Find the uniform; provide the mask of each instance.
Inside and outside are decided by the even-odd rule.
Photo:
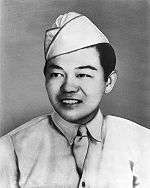
[[[86,127],[96,141],[102,141],[102,147],[99,155],[97,155],[96,150],[92,150],[92,152],[87,154],[85,160],[92,160],[84,166],[82,175],[80,177],[77,171],[74,157],[72,154],[71,148],[73,140],[76,134],[75,126],[65,121],[56,113],[49,115],[39,117],[32,120],[23,125],[4,136],[0,140],[0,187],[4,188],[8,187],[13,188],[21,187],[28,188],[34,187],[45,188],[55,188],[59,187],[70,188],[80,187],[101,188],[107,187],[116,188],[150,188],[150,173],[149,175],[150,163],[149,159],[150,157],[150,130],[145,128],[137,124],[125,119],[109,115],[104,117],[104,121],[101,121],[101,115],[99,111],[96,117]],[[91,163],[96,162],[96,165]]]

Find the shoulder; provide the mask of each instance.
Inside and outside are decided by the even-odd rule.
[[[33,132],[43,129],[43,130],[48,126],[46,125],[51,124],[51,116],[50,114],[46,114],[46,115],[39,116],[34,118],[27,122],[21,125],[8,133],[0,138],[1,139],[2,139],[9,136],[12,137],[16,135],[17,135],[27,132],[32,134]]]
[[[31,142],[37,138],[38,138],[38,140],[48,132],[46,131],[52,127],[51,115],[49,114],[45,115],[43,115],[35,118],[18,127],[0,138],[0,151],[3,149],[11,148],[14,146],[14,142],[16,144],[18,143]]]
[[[150,134],[150,129],[149,129],[138,124],[130,120],[120,117],[109,115],[108,114],[105,118],[105,123],[108,129],[110,128],[111,129],[117,129],[118,131],[133,132],[135,133],[136,131],[137,133],[140,132],[142,134]]]
[[[24,132],[28,132],[28,131],[32,133],[32,131],[35,131],[45,127],[49,122],[49,118],[50,118],[52,117],[48,114],[49,115],[44,115],[36,117],[27,122],[20,126],[8,133],[8,135],[12,136],[15,135],[20,134]]]
[[[135,143],[140,145],[145,143],[149,144],[149,148],[150,146],[150,129],[149,129],[138,124],[134,122],[127,119],[115,116],[109,115],[108,114],[105,118],[105,123],[106,135],[108,135],[114,137],[119,140],[126,143]]]
[[[147,161],[147,165],[148,163],[150,165],[149,161],[150,155],[149,147],[150,149],[150,129],[143,127],[140,125],[134,122],[127,119],[122,118],[114,116],[109,115],[105,117],[104,122],[105,134],[104,138],[105,143],[104,146],[105,150],[114,151],[118,152],[117,155],[120,156],[122,152],[122,154],[132,161],[138,161],[140,157],[142,161]]]
[[[28,157],[28,153],[32,154],[31,157],[37,150],[38,152],[38,147],[41,142],[41,138],[45,136],[45,132],[47,132],[47,131],[51,116],[47,115],[43,116],[37,117],[20,126],[12,131],[8,133],[0,138],[0,187],[2,186],[3,187],[6,183],[8,187],[8,182],[11,182],[12,185],[15,180],[16,180],[17,168],[18,159],[22,157],[24,154],[27,161]]]

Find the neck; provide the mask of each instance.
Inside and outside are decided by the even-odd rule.
[[[95,110],[85,117],[84,117],[80,119],[79,119],[75,122],[73,123],[80,124],[81,125],[86,124],[91,121],[93,121],[91,120],[95,117],[99,110],[99,105]]]

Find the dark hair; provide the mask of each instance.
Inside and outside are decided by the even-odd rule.
[[[105,82],[107,81],[109,76],[114,69],[115,69],[116,61],[116,56],[114,50],[110,44],[108,43],[100,43],[95,45],[89,46],[87,47],[96,47],[96,51],[97,50],[99,54],[100,60],[101,65],[104,71],[104,78]],[[46,77],[46,73],[48,62],[46,62],[44,68],[43,72]]]
[[[112,72],[113,71],[115,70],[116,62],[116,56],[114,50],[110,44],[108,43],[100,43],[95,45],[97,51],[98,51],[100,59],[101,65],[104,71],[104,78],[105,82],[107,81],[109,76]]]

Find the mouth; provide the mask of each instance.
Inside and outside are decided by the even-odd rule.
[[[70,98],[63,98],[65,99],[61,99],[60,102],[62,105],[66,106],[70,107],[69,106],[71,107],[72,106],[74,106],[78,104],[82,103],[82,100]]]

